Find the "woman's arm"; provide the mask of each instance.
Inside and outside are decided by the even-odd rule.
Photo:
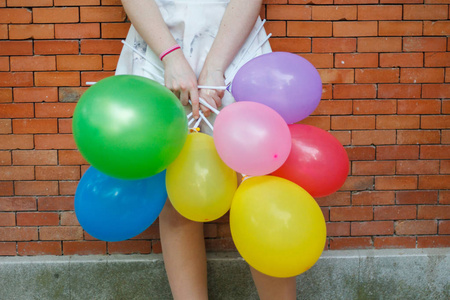
[[[224,73],[248,37],[255,23],[261,8],[262,0],[231,0],[227,8],[221,23],[219,31],[206,59],[204,66],[199,77],[199,85],[224,85]],[[221,106],[221,99],[223,96],[223,91],[201,89],[200,93],[200,97],[204,98],[209,103],[218,107]]]
[[[159,55],[167,49],[175,45],[176,42],[164,21],[157,5],[154,0],[122,0],[123,7],[136,30],[155,53]],[[197,78],[181,50],[177,50],[163,57],[165,72],[165,86],[174,92],[180,99],[183,105],[187,105],[190,98],[191,99],[194,117],[198,118],[198,111],[199,107],[198,102]]]

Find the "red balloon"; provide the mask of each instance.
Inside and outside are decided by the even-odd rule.
[[[287,179],[297,184],[303,188],[314,197],[321,197],[329,195],[337,191],[344,183],[347,177],[349,170],[349,160],[346,151],[339,141],[332,135],[328,132],[319,128],[310,125],[296,124],[290,124],[289,128],[292,140],[292,148],[287,160],[279,169],[272,173],[272,175]]]

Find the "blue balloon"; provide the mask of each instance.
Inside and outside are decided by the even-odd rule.
[[[141,233],[151,225],[159,215],[164,205],[167,198],[167,193],[165,185],[165,171],[144,179],[136,180],[124,180],[111,177],[103,174],[91,166],[85,173],[79,183],[75,195],[75,211],[78,221],[85,231],[95,238],[106,241],[122,241],[133,237]]]

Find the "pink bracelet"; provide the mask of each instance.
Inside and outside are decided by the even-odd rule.
[[[174,51],[178,49],[181,49],[181,47],[177,44],[169,48],[160,54],[160,60],[162,61],[165,56]]]

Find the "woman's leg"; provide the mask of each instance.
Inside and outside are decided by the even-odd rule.
[[[271,277],[260,272],[251,267],[250,267],[253,279],[255,283],[258,293],[260,300],[271,300],[275,299],[284,300],[296,300],[296,277],[282,278]]]
[[[168,199],[161,213],[159,219],[160,232],[164,262],[174,300],[180,299],[187,300],[191,299],[196,300],[208,299],[207,290],[207,280],[206,255],[203,230],[203,223],[194,222],[187,219],[182,216],[174,209]]]

